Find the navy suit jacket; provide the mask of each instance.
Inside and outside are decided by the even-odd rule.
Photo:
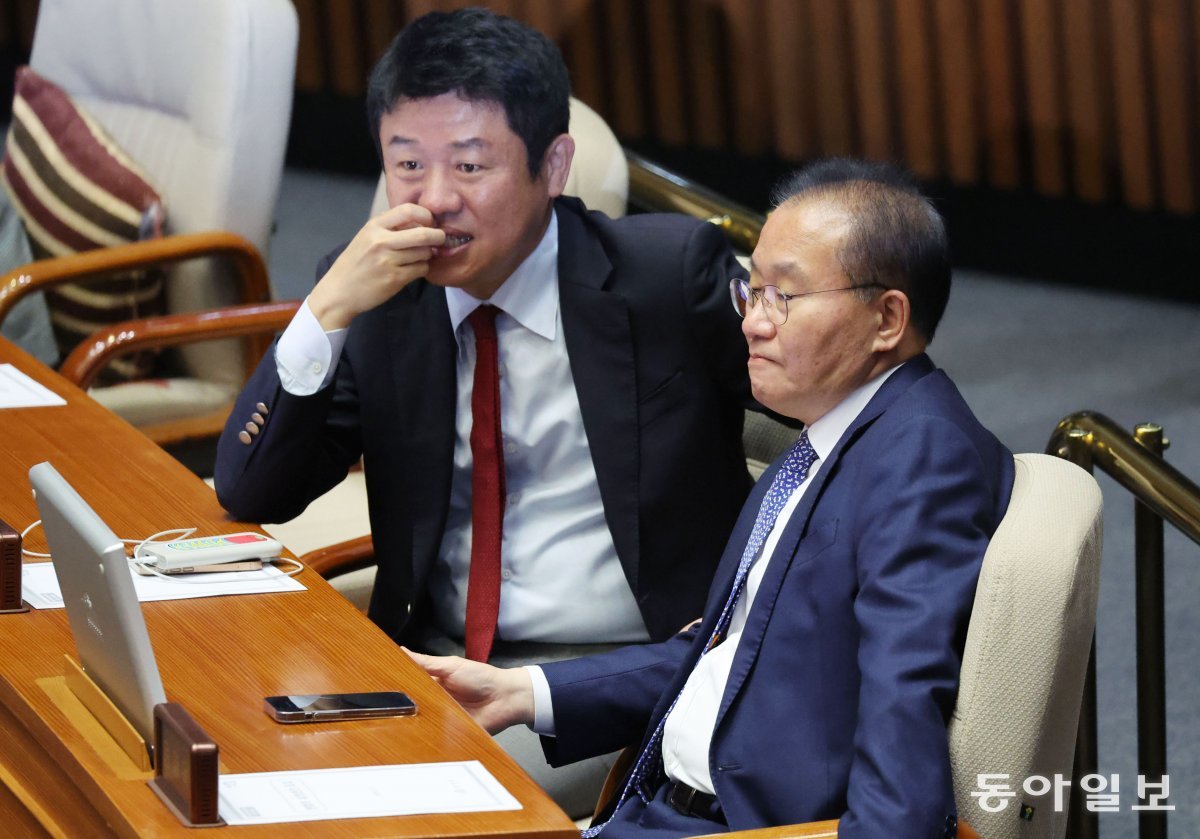
[[[788,522],[758,590],[736,654],[713,733],[709,767],[717,796],[732,830],[840,818],[840,837],[931,837],[954,833],[955,813],[946,729],[954,704],[968,619],[984,551],[1009,502],[1014,470],[1011,453],[977,422],[949,379],[924,354],[903,365],[884,384],[834,448]],[[701,627],[664,642],[543,667],[551,688],[557,737],[544,739],[548,758],[557,765],[633,743],[653,730],[691,671],[723,605],[763,497],[778,467],[777,461],[752,491],[734,528],[707,600]]]
[[[652,638],[665,639],[700,612],[724,542],[752,483],[745,466],[741,437],[744,408],[755,407],[746,370],[747,349],[729,300],[728,279],[744,275],[717,227],[678,215],[641,215],[615,220],[587,211],[577,199],[558,199],[560,308],[567,350],[606,518],[618,556]],[[369,614],[390,636],[409,643],[427,616],[427,581],[443,536],[450,496],[456,408],[456,343],[451,330],[444,289],[419,280],[352,322],[333,385],[309,397],[291,396],[281,388],[272,351],[267,354],[241,394],[219,442],[215,478],[219,501],[237,518],[263,522],[287,521],[344,477],[349,467],[363,456],[378,572]],[[237,437],[260,401],[270,407],[263,430],[246,446]],[[319,268],[322,276],[336,252]]]

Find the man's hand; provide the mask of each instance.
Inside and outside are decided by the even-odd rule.
[[[532,724],[534,715],[531,680],[524,668],[504,669],[458,657],[438,657],[419,654],[405,648],[405,652],[451,695],[471,715],[473,719],[490,733],[495,734],[515,724]]]
[[[432,249],[445,243],[445,232],[432,226],[434,219],[428,209],[412,204],[403,204],[392,208],[370,220],[363,226],[318,283],[309,298],[309,307],[325,332],[346,327],[356,315],[378,306],[411,282],[428,272]]]

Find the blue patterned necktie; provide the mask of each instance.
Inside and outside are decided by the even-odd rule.
[[[805,480],[812,465],[818,458],[805,430],[790,450],[777,473],[760,506],[755,523],[741,558],[728,598],[700,657],[706,654],[722,640],[731,620],[734,609],[744,588],[749,571],[775,524],[779,514],[795,491]],[[634,791],[648,804],[650,795],[643,783],[652,772],[661,769],[661,743],[666,720],[678,700],[678,694],[659,723],[637,760],[614,810],[613,815]],[[582,839],[590,839],[600,833],[607,822],[581,831]]]

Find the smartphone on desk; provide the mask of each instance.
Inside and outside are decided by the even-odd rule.
[[[313,695],[270,696],[265,698],[265,710],[277,723],[299,723],[414,715],[417,711],[417,705],[404,693],[382,691],[374,692]]]

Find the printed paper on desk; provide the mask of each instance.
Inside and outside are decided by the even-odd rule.
[[[522,809],[518,801],[477,761],[394,765],[222,775],[219,779],[219,807],[221,816],[229,825],[242,825],[321,820],[447,813],[483,812]]]
[[[66,405],[66,401],[61,397],[39,383],[9,363],[0,364],[0,408],[22,408]]]
[[[262,570],[224,573],[219,572],[166,579],[156,576],[133,575],[134,586],[139,602],[207,597],[225,595],[270,593],[307,590],[305,586],[273,566],[264,566]],[[22,598],[34,609],[63,608],[61,590],[51,562],[26,563],[22,570]]]

